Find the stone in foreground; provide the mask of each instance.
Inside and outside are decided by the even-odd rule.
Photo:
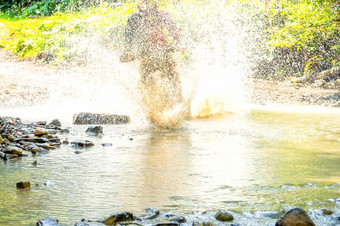
[[[132,213],[128,212],[119,212],[112,215],[107,219],[100,223],[104,223],[106,225],[115,225],[119,222],[126,221],[133,221],[134,219],[134,217]]]
[[[16,185],[17,189],[23,189],[31,187],[30,186],[30,182],[18,182]]]
[[[232,221],[234,218],[232,214],[224,210],[222,210],[218,211],[215,215],[215,218],[219,221]]]
[[[37,222],[36,225],[39,226],[59,226],[59,222],[58,224],[59,221],[56,219],[51,217],[47,217],[47,218],[42,219]]]
[[[310,217],[303,209],[299,208],[295,208],[288,211],[276,222],[275,226],[315,226],[314,222],[312,221]]]
[[[82,113],[74,114],[73,119],[73,124],[82,125],[87,125],[112,124],[126,124],[130,122],[130,117],[126,115],[106,114],[92,113],[84,112],[80,112]]]

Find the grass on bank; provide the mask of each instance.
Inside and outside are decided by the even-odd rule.
[[[100,34],[101,38],[112,40],[112,45],[118,45],[119,34],[122,35],[124,26],[129,15],[133,12],[134,8],[133,4],[127,4],[113,9],[104,4],[98,7],[87,8],[80,11],[69,13],[60,13],[45,17],[18,19],[4,18],[4,14],[0,18],[0,47],[15,53],[19,57],[32,59],[37,57],[40,52],[47,51],[53,53],[57,62],[68,60],[72,53],[73,37],[80,36],[84,37],[95,34]]]

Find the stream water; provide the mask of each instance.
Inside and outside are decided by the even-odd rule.
[[[296,106],[277,108],[273,106],[251,106],[242,98],[246,92],[242,80],[248,76],[250,66],[247,56],[254,54],[246,49],[257,43],[248,39],[256,36],[252,29],[263,29],[259,26],[243,30],[249,23],[244,15],[232,10],[226,12],[215,6],[207,6],[196,9],[177,9],[178,15],[189,40],[192,60],[190,65],[179,69],[183,85],[184,97],[194,97],[190,103],[192,118],[171,129],[159,129],[148,123],[138,92],[138,70],[135,64],[123,65],[118,62],[118,56],[99,45],[100,41],[90,37],[83,43],[84,37],[75,40],[74,50],[83,47],[81,55],[85,54],[84,48],[91,53],[89,67],[83,72],[65,72],[58,74],[20,69],[17,65],[0,68],[4,81],[13,81],[40,88],[47,100],[35,102],[29,106],[19,106],[14,99],[12,105],[0,106],[0,116],[20,117],[24,122],[59,119],[64,127],[70,127],[70,133],[59,135],[62,140],[87,139],[96,143],[93,147],[79,150],[65,144],[45,155],[29,156],[16,161],[0,162],[0,225],[34,225],[41,218],[56,217],[62,225],[71,225],[83,218],[97,220],[119,211],[130,211],[139,215],[146,208],[157,208],[163,212],[171,212],[184,214],[188,221],[185,225],[192,225],[192,220],[216,222],[213,217],[217,209],[231,210],[235,218],[233,222],[242,225],[274,225],[277,219],[287,210],[294,207],[301,207],[308,211],[316,225],[339,225],[340,205],[336,199],[340,198],[340,110],[333,108],[308,108]],[[131,124],[104,126],[104,135],[100,137],[89,136],[85,133],[87,126],[72,125],[72,114],[85,111],[97,113],[128,114],[131,118]],[[16,190],[16,183],[20,181],[30,181],[32,185],[29,190]],[[325,217],[321,212],[322,207],[335,213]],[[192,14],[196,15],[197,21],[186,21]],[[101,146],[110,142],[113,146]],[[208,11],[205,7],[215,7]]]
[[[243,225],[273,225],[278,217],[265,217],[267,211],[275,211],[279,213],[292,207],[298,206],[308,210],[317,225],[335,225],[334,216],[339,216],[339,206],[333,201],[340,197],[340,119],[338,111],[325,113],[317,110],[313,113],[253,109],[236,114],[226,114],[204,119],[194,119],[183,123],[179,128],[162,131],[144,122],[132,120],[131,124],[104,126],[104,137],[92,137],[85,133],[87,126],[76,126],[62,120],[63,125],[72,127],[70,134],[59,136],[70,140],[80,138],[92,140],[96,146],[80,150],[82,154],[75,154],[76,150],[68,145],[64,145],[46,155],[22,158],[19,161],[0,162],[0,225],[34,225],[37,220],[48,216],[55,217],[64,225],[70,225],[83,218],[97,220],[119,211],[131,211],[138,214],[148,207],[156,208],[166,212],[184,213],[191,220],[208,220],[212,217],[201,213],[221,209],[231,210],[235,217],[234,221]],[[33,184],[30,190],[16,190],[15,185],[17,181],[29,181]],[[322,207],[336,212],[330,216],[323,216],[320,211]],[[27,120],[42,120],[39,116],[32,115]],[[112,146],[102,146],[103,143],[112,143]],[[35,160],[39,162],[37,166],[31,165]]]

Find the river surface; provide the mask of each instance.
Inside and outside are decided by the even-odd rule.
[[[212,216],[206,216],[201,212],[222,209],[231,211],[235,218],[234,222],[244,225],[274,225],[278,217],[265,217],[265,211],[276,211],[281,215],[284,211],[297,206],[307,210],[317,225],[337,225],[331,220],[340,214],[340,207],[334,200],[340,197],[340,115],[338,111],[292,111],[279,111],[263,109],[253,109],[234,114],[226,114],[203,119],[194,119],[186,121],[178,128],[171,130],[159,130],[146,122],[134,120],[129,124],[104,126],[104,135],[100,137],[89,136],[85,132],[88,126],[76,126],[67,121],[61,120],[64,127],[70,127],[70,134],[59,135],[63,140],[86,139],[93,141],[96,146],[84,149],[76,149],[68,145],[63,145],[45,155],[25,157],[17,161],[0,162],[0,225],[34,225],[40,219],[48,216],[57,218],[62,225],[71,225],[83,218],[99,220],[119,211],[131,211],[139,215],[146,208],[152,207],[167,212],[183,213],[191,220],[209,220]],[[30,190],[16,190],[16,183],[20,181],[30,181],[32,185]],[[31,114],[22,121],[36,121],[45,119],[38,115]],[[321,208],[331,209],[335,214],[325,217],[319,212]],[[9,110],[1,114],[18,114]],[[109,142],[113,146],[102,146]],[[34,161],[38,162],[37,166],[32,165]]]

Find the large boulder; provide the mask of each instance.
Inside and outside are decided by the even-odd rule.
[[[288,211],[276,222],[275,226],[315,226],[314,222],[313,222],[308,214],[303,209],[299,208],[295,208]]]
[[[92,125],[105,124],[125,124],[130,122],[130,117],[126,115],[106,114],[93,113],[85,112],[80,112],[82,113],[74,114],[73,119],[73,124],[83,125],[85,124],[89,125],[94,124]]]

